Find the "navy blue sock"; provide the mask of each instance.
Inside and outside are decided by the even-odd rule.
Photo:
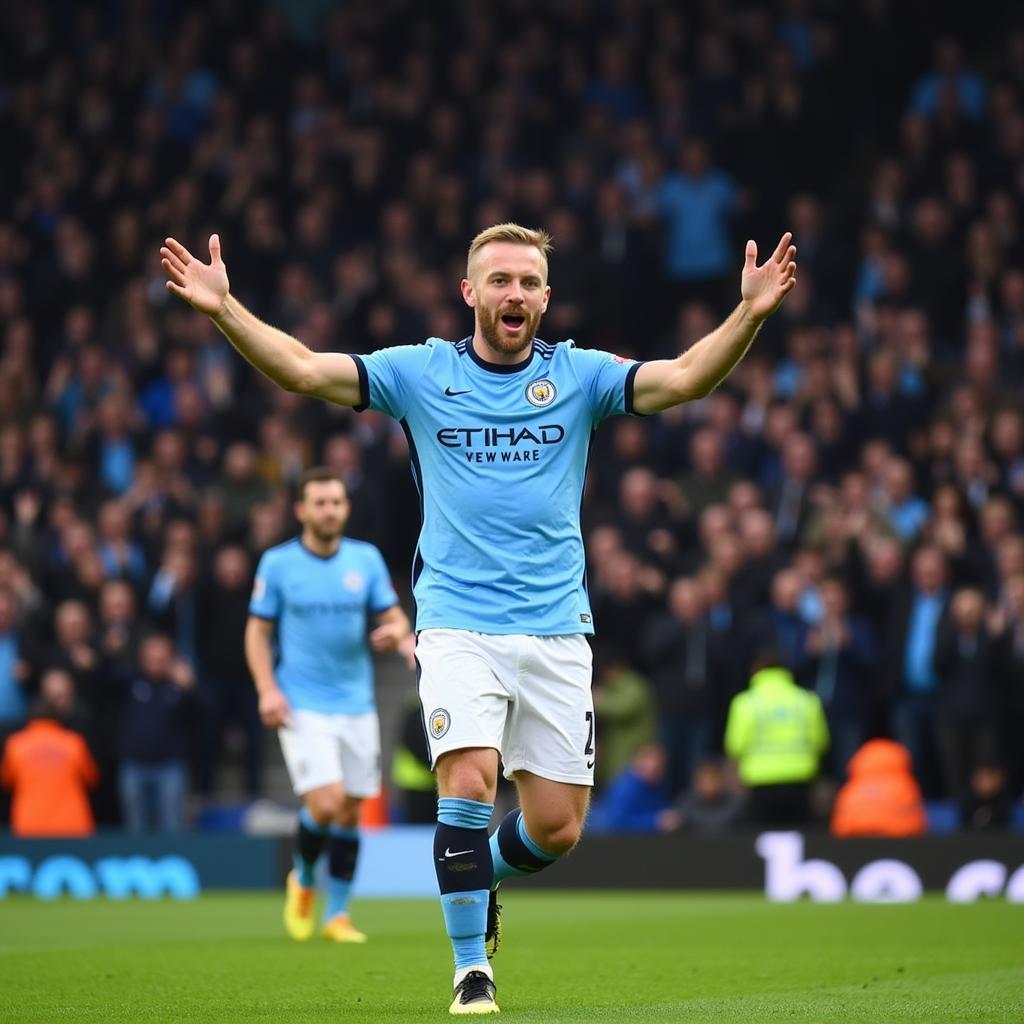
[[[521,810],[517,809],[508,813],[490,839],[495,885],[509,877],[533,874],[542,870],[558,859],[558,855],[545,851],[531,839],[526,830]]]
[[[494,876],[487,830],[493,804],[451,797],[438,800],[438,822],[434,843],[434,861],[447,933],[452,941],[456,971],[469,966],[487,964],[484,942],[489,894]]]
[[[293,859],[298,881],[303,886],[309,888],[315,886],[315,865],[323,850],[329,834],[329,826],[319,826],[312,817],[307,807],[300,809],[298,830],[296,838],[296,846]]]
[[[358,830],[332,826],[330,832],[330,842],[328,856],[327,900],[324,915],[325,921],[330,921],[334,917],[347,912],[350,891],[357,863],[360,842]]]

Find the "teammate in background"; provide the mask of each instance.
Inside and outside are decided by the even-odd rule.
[[[379,724],[375,704],[371,651],[394,651],[410,633],[409,620],[400,608],[380,551],[371,544],[342,537],[350,509],[344,484],[332,470],[317,467],[306,472],[301,481],[294,512],[302,525],[301,536],[265,551],[257,568],[245,637],[246,656],[259,696],[259,711],[264,724],[277,730],[294,790],[302,799],[293,870],[289,875],[283,921],[291,937],[303,942],[315,931],[316,863],[327,846],[328,876],[323,936],[338,942],[365,942],[367,937],[352,926],[348,913],[349,893],[359,854],[358,818],[362,799],[378,795],[381,784]],[[367,640],[368,613],[376,623]]]
[[[596,757],[590,687],[592,615],[585,587],[580,507],[592,430],[606,417],[654,413],[710,393],[744,356],[765,318],[775,311],[796,282],[795,249],[787,232],[765,264],[758,266],[756,244],[747,242],[739,305],[720,326],[676,358],[640,363],[603,352],[541,342],[535,334],[549,301],[547,233],[504,223],[481,232],[470,245],[462,296],[475,315],[474,335],[454,344],[433,337],[424,344],[388,348],[366,356],[312,352],[296,339],[261,322],[231,295],[218,235],[209,239],[211,264],[202,263],[172,238],[161,251],[170,291],[208,315],[245,358],[282,388],[360,409],[373,408],[400,420],[409,439],[412,465],[423,507],[423,524],[414,566],[420,694],[440,794],[434,856],[444,917],[455,960],[453,1015],[498,1012],[485,940],[495,949],[499,930],[494,888],[504,878],[541,871],[576,845],[583,827]],[[489,837],[500,752],[506,777],[515,779],[520,803]]]

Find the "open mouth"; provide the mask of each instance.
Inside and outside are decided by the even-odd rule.
[[[510,331],[517,331],[521,329],[526,320],[525,316],[518,314],[505,314],[501,316],[501,321]]]

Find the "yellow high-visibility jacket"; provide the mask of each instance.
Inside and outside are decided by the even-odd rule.
[[[748,787],[808,781],[816,777],[820,758],[829,745],[828,728],[821,702],[817,695],[796,684],[791,673],[781,668],[767,668],[756,673],[752,678],[748,689],[734,697],[730,705],[725,736],[725,752],[739,763],[739,777]]]

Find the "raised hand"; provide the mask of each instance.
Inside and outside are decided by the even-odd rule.
[[[222,260],[219,236],[214,234],[209,238],[210,265],[200,261],[175,239],[168,237],[160,251],[162,265],[168,276],[167,287],[172,293],[183,299],[199,311],[212,316],[220,310],[229,292],[229,284],[225,265]]]
[[[747,242],[741,281],[741,294],[754,316],[762,319],[774,313],[790,290],[794,287],[796,279],[796,247],[791,244],[792,234],[786,231],[770,258],[760,267],[756,266],[757,246],[753,239]]]

